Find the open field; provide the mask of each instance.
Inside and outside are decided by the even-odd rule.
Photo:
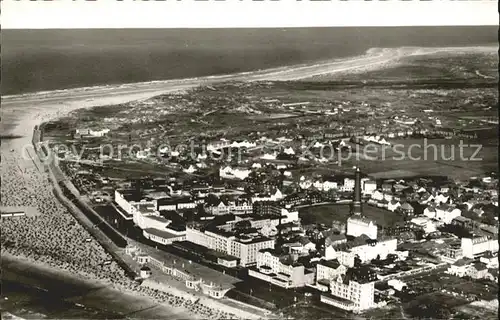
[[[369,155],[371,160],[365,161],[361,164],[362,170],[375,178],[401,178],[419,175],[442,175],[460,179],[477,175],[483,172],[496,171],[498,162],[498,145],[482,144],[480,140],[472,141],[437,139],[428,140],[418,139],[390,140],[396,147],[383,147],[376,145],[371,145]],[[346,161],[346,164],[355,163],[354,161]],[[393,168],[400,168],[395,172]],[[460,149],[462,143],[464,147]]]
[[[313,206],[299,209],[299,215],[301,218],[303,224],[315,223],[320,224],[331,225],[333,221],[337,221],[346,222],[350,212],[350,206],[341,204],[327,204],[329,205]],[[363,215],[370,219],[374,220],[378,225],[385,226],[393,224],[395,221],[399,221],[404,218],[395,213],[390,211],[364,204],[363,207]]]

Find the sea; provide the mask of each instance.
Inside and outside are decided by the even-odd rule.
[[[342,58],[363,54],[370,48],[412,46],[432,47],[489,45],[498,43],[498,28],[494,26],[470,27],[375,27],[296,28],[276,29],[160,29],[24,30],[2,30],[2,61],[0,94],[7,95],[90,86],[151,81],[236,73],[336,58]],[[64,292],[73,292],[74,288],[41,275],[34,282],[26,278],[22,271],[2,268],[2,289],[0,306],[3,318],[9,318],[11,314],[30,319],[51,318],[65,319],[70,318],[120,318],[119,314],[110,314],[104,310],[94,309],[69,302]],[[75,288],[84,291],[91,288]]]
[[[123,319],[124,316],[106,310],[102,303],[88,305],[72,302],[75,298],[84,297],[92,292],[94,288],[84,283],[66,281],[52,275],[45,274],[39,270],[32,270],[28,273],[22,267],[19,271],[15,268],[11,268],[9,264],[2,264],[2,271],[0,305],[1,319]]]
[[[374,47],[424,46],[429,47],[498,44],[498,28],[494,26],[478,26],[474,27],[358,27],[302,28],[196,29],[100,29],[2,30],[2,61],[0,94],[5,95],[99,85],[118,84],[228,74],[358,55]]]

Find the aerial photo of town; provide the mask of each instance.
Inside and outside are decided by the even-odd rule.
[[[171,80],[11,94],[2,98],[1,196],[2,318],[123,319],[496,319],[498,310],[498,47],[494,42],[469,45],[374,47],[352,56],[237,73]]]

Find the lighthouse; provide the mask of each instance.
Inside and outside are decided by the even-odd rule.
[[[355,216],[361,216],[362,214],[361,192],[361,173],[359,167],[357,167],[355,173],[355,178],[354,193],[352,205],[351,210],[351,214]]]

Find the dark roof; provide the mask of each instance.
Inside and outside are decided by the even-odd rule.
[[[341,265],[337,259],[329,260],[323,260],[323,259],[319,261],[318,264],[331,268],[336,269]]]
[[[477,262],[473,265],[474,267],[477,271],[486,270],[487,268],[486,264],[485,264],[481,262]]]

